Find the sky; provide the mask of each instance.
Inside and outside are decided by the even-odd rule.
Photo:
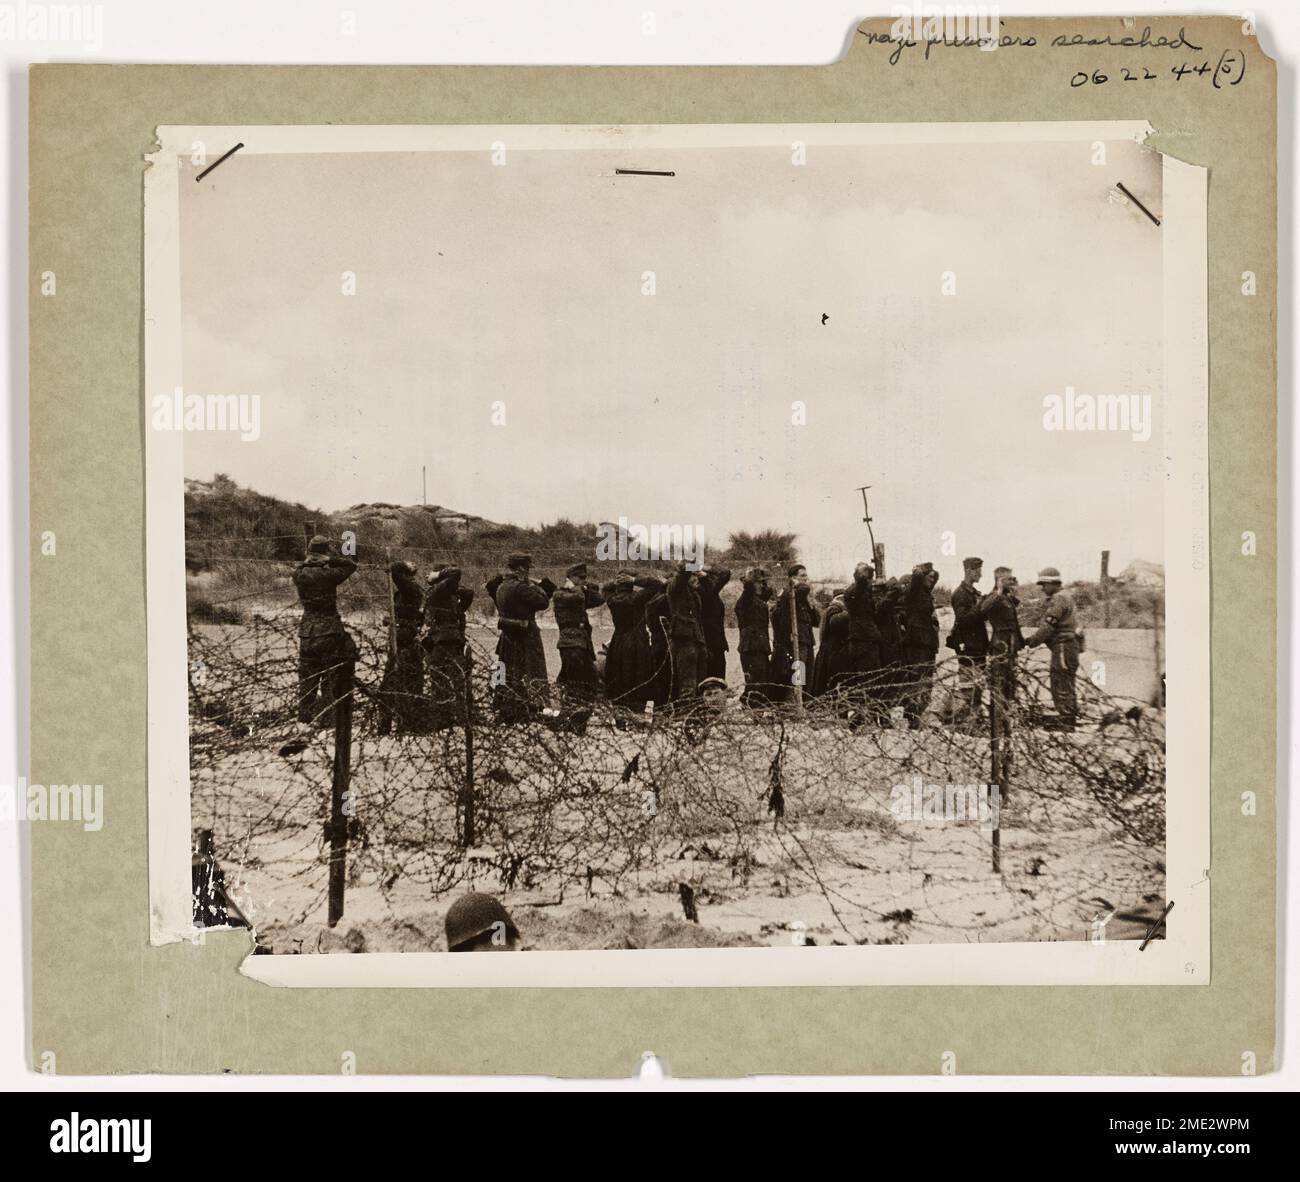
[[[1070,577],[1095,577],[1100,550],[1110,549],[1112,573],[1136,557],[1163,561],[1161,231],[1137,210],[1108,198],[1116,179],[1160,212],[1160,157],[1129,142],[1113,141],[1100,168],[1088,143],[813,146],[800,167],[785,147],[512,151],[503,167],[481,152],[232,156],[201,185],[180,186],[184,392],[260,395],[261,434],[255,442],[215,433],[186,435],[186,475],[207,480],[217,471],[262,492],[330,511],[368,500],[418,504],[426,465],[429,502],[523,526],[560,518],[700,525],[716,546],[734,529],[791,530],[813,577],[838,577],[869,552],[858,485],[870,484],[873,527],[894,572],[929,559],[954,583],[966,553],[1028,573],[1050,563]],[[1124,433],[1044,431],[1043,397],[1077,393],[1149,395],[1155,430],[1145,444]],[[673,177],[612,176],[614,167],[671,168]],[[956,294],[943,294],[944,272],[954,273]],[[350,270],[357,293],[341,292]]]

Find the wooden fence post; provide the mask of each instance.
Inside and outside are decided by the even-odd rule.
[[[1100,581],[1103,598],[1103,626],[1108,629],[1111,627],[1111,614],[1110,581],[1108,570],[1110,550],[1102,550],[1101,555]]]
[[[991,839],[992,868],[994,873],[1000,873],[1000,846],[1001,812],[1007,794],[1010,735],[1010,702],[1005,696],[1005,690],[1010,678],[1014,676],[1015,653],[1009,647],[1005,658],[1007,665],[997,667],[990,690],[989,711],[990,715],[991,777],[990,794],[997,792],[997,823],[992,830]]]
[[[349,792],[352,730],[353,668],[351,661],[345,661],[336,668],[334,680],[334,749],[330,819],[326,827],[330,846],[328,902],[328,925],[333,928],[343,916],[345,887],[348,820],[345,810],[345,798]]]
[[[1154,674],[1153,705],[1164,708],[1165,704],[1165,689],[1163,675],[1163,652],[1161,638],[1161,615],[1162,599],[1155,599],[1152,604],[1154,659],[1155,663]]]
[[[801,654],[799,639],[796,586],[793,576],[789,582],[789,596],[791,619],[791,700],[797,712],[802,712],[803,704],[802,682],[796,681]],[[805,681],[811,671],[804,669],[803,674]],[[811,587],[808,594],[811,596]]]
[[[464,701],[465,780],[462,790],[462,844],[467,849],[476,845],[476,830],[474,772],[473,708],[472,689],[472,649],[467,642],[465,648],[463,693]]]

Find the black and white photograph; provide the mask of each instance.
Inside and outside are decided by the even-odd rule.
[[[1142,123],[163,129],[146,181],[146,432],[148,508],[151,888],[155,943],[247,927],[256,943],[241,971],[282,984],[1099,983],[1183,980],[1208,971],[1207,644],[1204,453],[1203,317],[1187,277],[1204,267],[1204,175],[1147,147]]]

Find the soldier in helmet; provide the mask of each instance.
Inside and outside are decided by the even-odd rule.
[[[447,944],[449,952],[512,951],[518,949],[520,937],[518,930],[504,906],[493,896],[472,891],[456,899],[443,917]]]
[[[545,578],[536,582],[530,579],[531,555],[513,552],[506,559],[507,572],[489,581],[487,587],[497,607],[499,637],[497,649],[504,680],[497,684],[496,707],[500,720],[509,723],[525,721],[534,716],[545,704],[547,681],[545,653],[535,615],[547,607],[556,588],[553,582]]]
[[[344,627],[336,603],[336,588],[356,571],[357,565],[353,559],[332,552],[330,538],[317,534],[310,541],[305,559],[295,567],[292,579],[303,609],[299,630],[299,670],[298,721],[304,724],[331,725],[333,720],[333,705],[336,699],[335,682],[350,677],[357,654],[355,643]]]
[[[1075,679],[1079,664],[1080,645],[1076,622],[1076,611],[1073,598],[1063,589],[1059,569],[1047,566],[1039,572],[1037,582],[1047,599],[1042,626],[1025,639],[1026,646],[1047,644],[1051,652],[1050,675],[1051,694],[1057,716],[1056,725],[1065,730],[1074,730],[1077,716],[1077,703]]]
[[[596,691],[596,667],[591,625],[587,615],[588,610],[604,603],[602,594],[589,584],[586,563],[577,563],[566,570],[566,583],[552,595],[552,604],[559,633],[558,645],[561,667],[557,680],[561,695],[561,722],[566,728],[581,731],[590,715]]]
[[[466,639],[466,613],[474,597],[474,590],[461,586],[462,570],[456,566],[446,565],[429,572],[424,611],[424,627],[420,640],[428,656],[430,715],[434,729],[442,729],[464,722],[470,706],[466,700],[466,678],[468,667]]]
[[[415,565],[399,560],[391,564],[389,573],[393,586],[393,602],[392,641],[381,683],[381,702],[378,728],[381,735],[389,734],[395,718],[397,734],[417,732],[424,729],[425,701],[423,697],[423,652],[417,641],[423,602],[423,591],[418,580]]]

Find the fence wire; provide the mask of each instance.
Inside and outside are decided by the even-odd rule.
[[[917,729],[908,728],[898,702],[930,679],[894,672],[888,686],[807,699],[803,708],[750,709],[733,698],[719,714],[703,707],[635,714],[598,699],[584,728],[557,727],[554,716],[508,726],[495,721],[491,684],[496,631],[482,623],[470,627],[469,717],[424,733],[382,734],[386,702],[380,687],[389,653],[384,600],[344,614],[357,647],[347,818],[347,887],[366,886],[393,917],[413,895],[436,901],[482,883],[554,902],[677,891],[685,881],[702,902],[742,899],[748,892],[820,898],[828,907],[841,942],[939,938],[978,940],[996,920],[995,897],[1015,892],[1026,935],[1059,926],[1059,908],[1104,912],[1141,898],[1163,871],[1165,828],[1164,712],[1077,678],[1078,724],[1072,733],[1045,726],[1051,699],[1045,671],[1022,664],[1008,722],[1008,784],[1000,809],[1000,830],[1024,839],[1003,852],[1012,861],[999,876],[985,873],[990,834],[976,823],[947,827],[942,839],[922,841],[917,827],[899,820],[898,803],[909,787],[988,786],[991,754],[987,720],[973,729],[945,721],[945,707],[959,691],[956,663],[942,662],[934,672],[929,711]],[[298,612],[287,604],[228,624],[189,619],[192,829],[204,835],[235,885],[253,875],[284,887],[294,912],[267,900],[242,903],[253,922],[282,930],[323,921],[327,895],[334,729],[298,724]],[[1047,875],[1035,862],[1036,837],[1061,837],[1087,835],[1068,868]],[[882,901],[880,882],[919,885],[924,907],[892,908]]]

